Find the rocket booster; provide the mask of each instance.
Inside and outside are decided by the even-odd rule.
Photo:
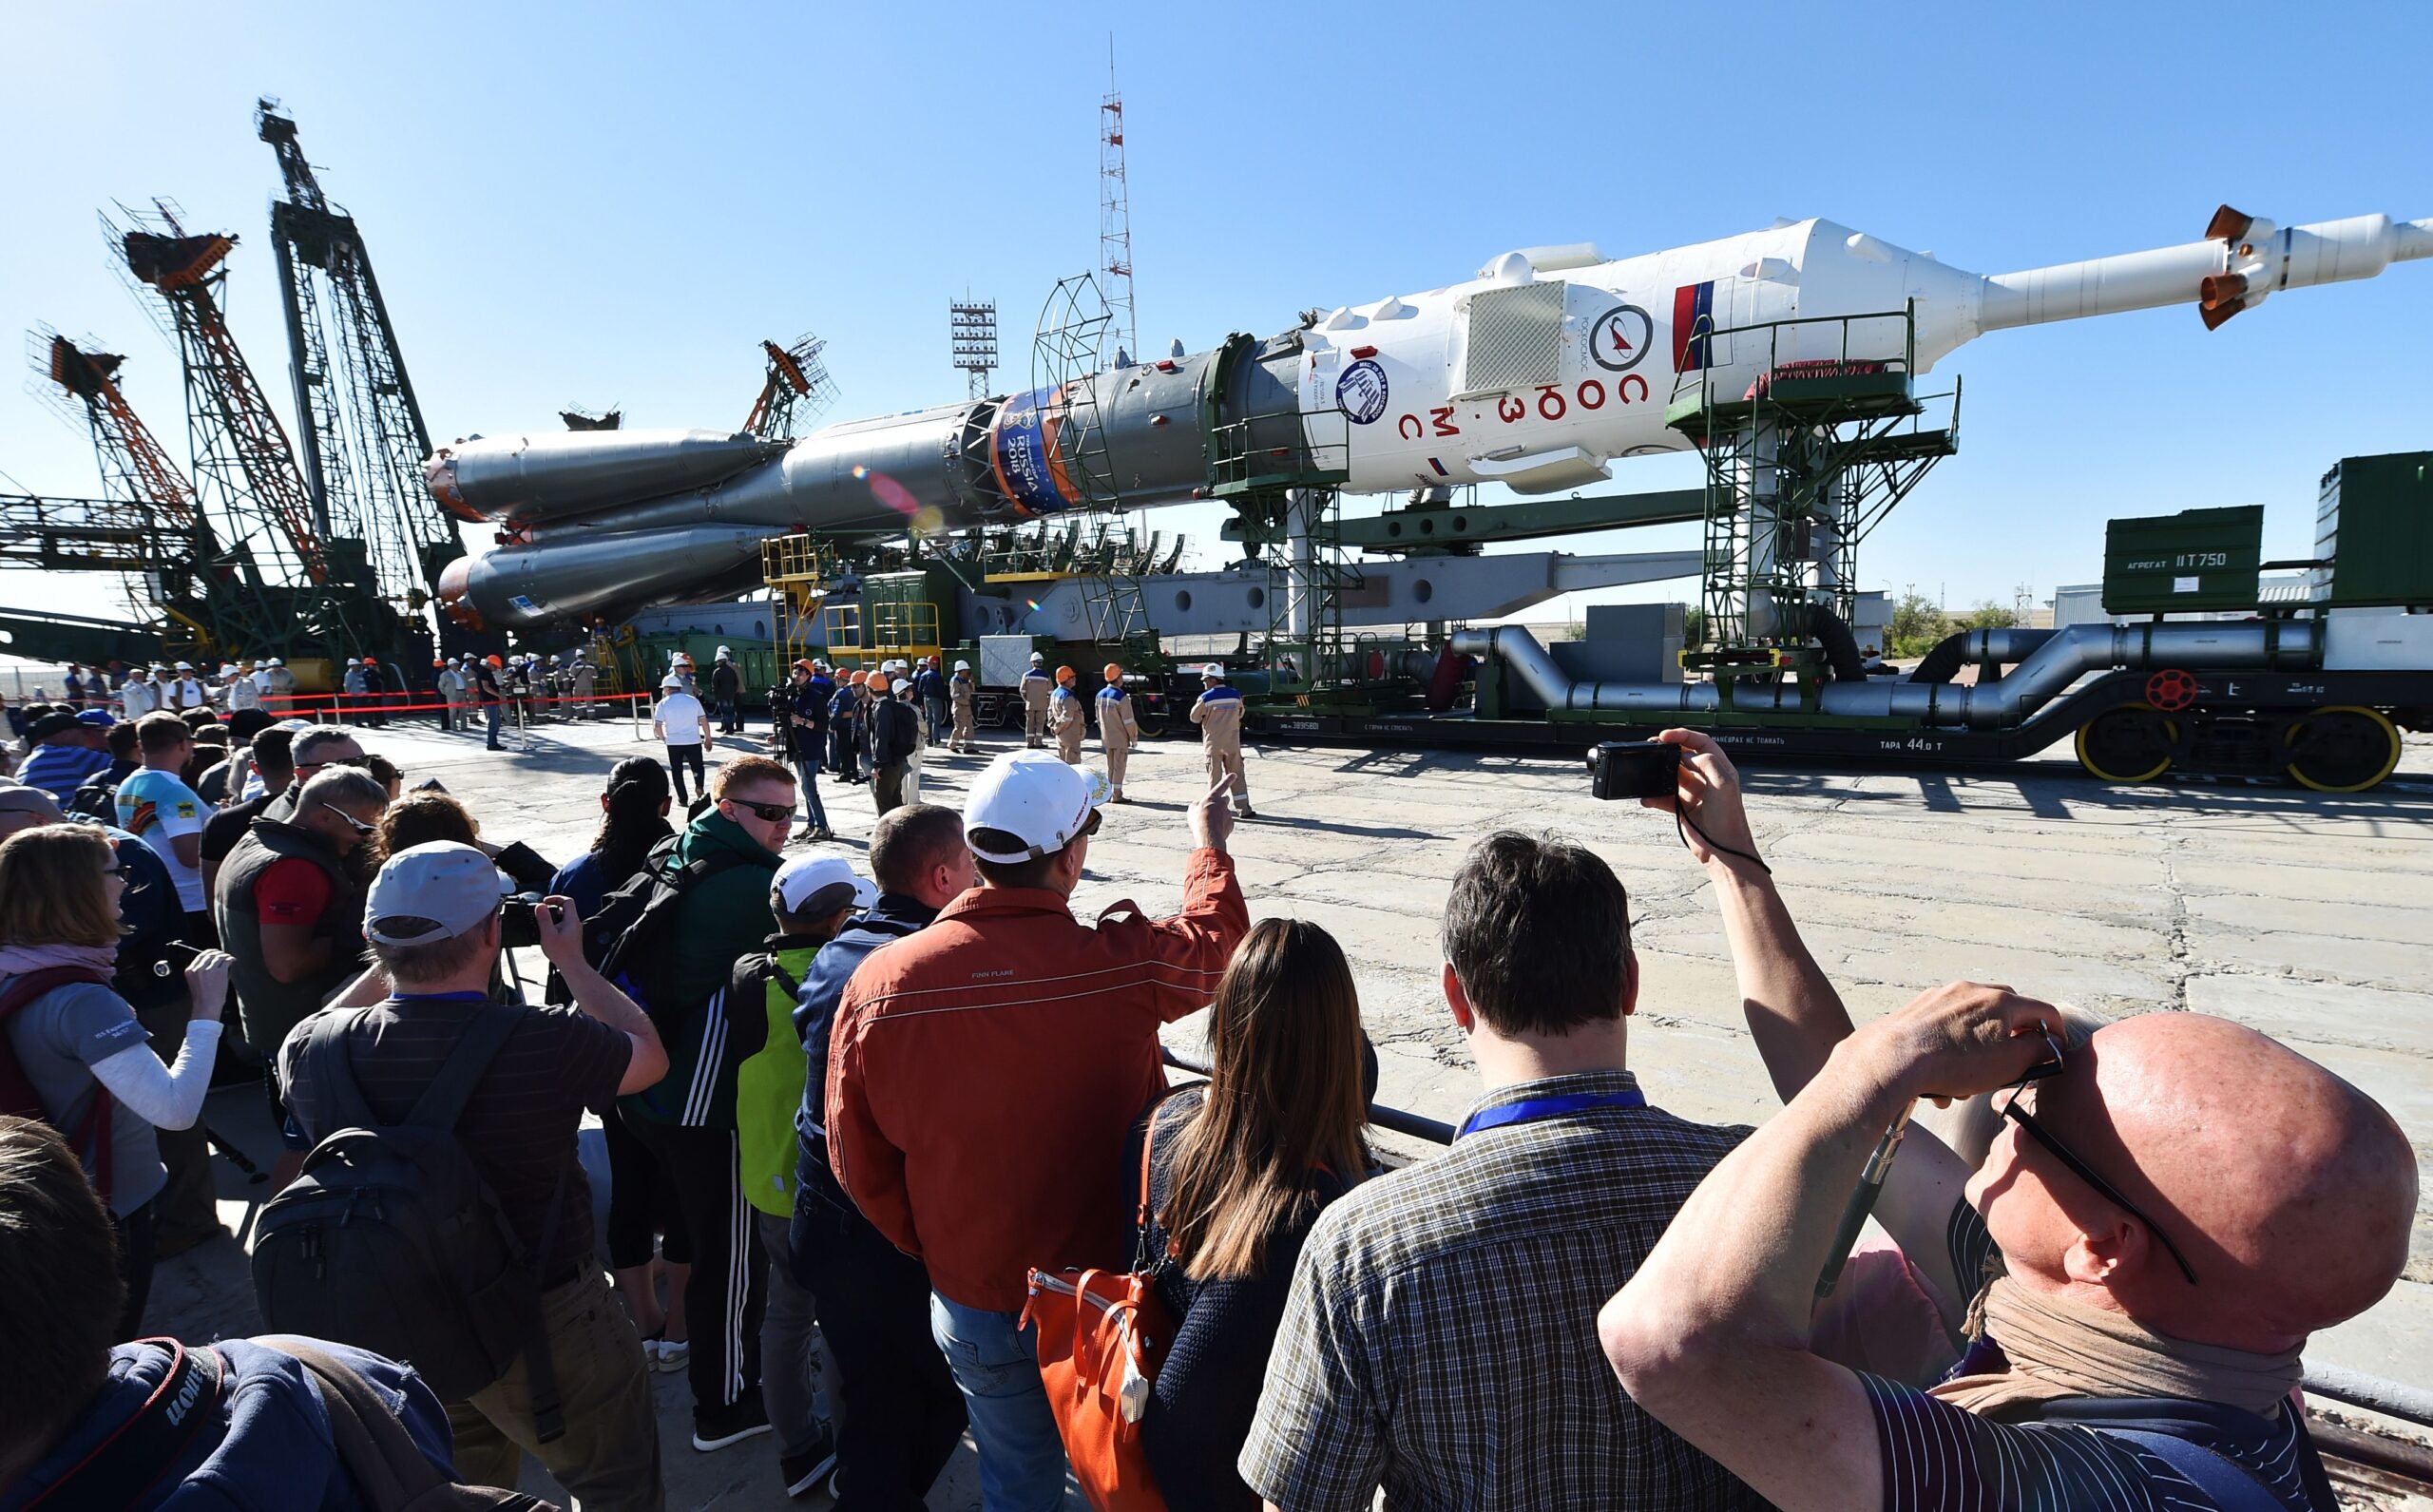
[[[788,448],[737,432],[645,431],[478,437],[438,450],[424,465],[430,491],[450,513],[501,526],[501,549],[450,565],[440,592],[454,614],[513,629],[744,587],[757,580],[757,538],[797,531],[874,538],[1036,518],[1090,507],[1146,507],[1206,496],[1219,469],[1276,454],[1311,457],[1354,493],[1499,481],[1524,494],[1564,490],[1610,478],[1614,461],[1691,447],[1663,418],[1674,392],[1706,382],[1735,394],[1787,362],[1910,360],[1920,373],[1986,331],[2186,303],[2213,329],[2279,291],[2373,277],[2395,261],[2433,258],[2433,222],[2373,215],[2287,228],[2223,207],[2198,242],[1985,278],[1821,219],[1613,261],[1588,244],[1507,251],[1457,285],[1337,309],[1265,341],[1238,335],[1208,352],[1118,367],[1047,389],[832,425]]]

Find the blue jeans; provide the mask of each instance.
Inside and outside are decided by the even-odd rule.
[[[984,1512],[1058,1512],[1063,1503],[1067,1468],[1065,1454],[1038,1368],[1034,1329],[1018,1329],[1019,1314],[971,1309],[931,1292],[931,1331],[966,1401],[972,1435],[978,1446]]]
[[[926,699],[927,737],[929,744],[944,744],[950,725],[950,711],[948,701],[944,699]]]
[[[794,763],[798,776],[806,816],[811,826],[815,829],[828,829],[829,825],[817,785],[818,764],[815,760],[799,756]]]
[[[498,747],[505,709],[504,702],[492,701],[486,706],[487,718],[487,744],[493,749]]]

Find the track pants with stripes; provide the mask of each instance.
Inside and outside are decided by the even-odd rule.
[[[740,1188],[736,1134],[730,1129],[680,1126],[630,1118],[627,1125],[659,1161],[678,1196],[691,1247],[691,1270],[684,1294],[691,1347],[687,1372],[697,1407],[726,1407],[760,1388],[759,1336],[765,1302],[767,1260]]]

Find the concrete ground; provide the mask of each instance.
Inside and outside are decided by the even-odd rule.
[[[2185,1008],[2222,1014],[2282,1038],[2382,1100],[2433,1162],[2433,743],[2417,739],[2394,777],[2373,793],[2341,797],[2239,781],[2105,789],[2057,758],[1964,773],[1879,770],[1751,771],[1747,781],[1757,835],[1807,939],[1858,1017],[1868,1018],[1953,977],[1993,980],[2112,1015]],[[1434,930],[1450,879],[1469,843],[1497,828],[1555,829],[1581,838],[1611,861],[1629,889],[1644,979],[1631,1058],[1654,1100],[1687,1118],[1759,1122],[1777,1106],[1748,1037],[1704,881],[1661,816],[1634,805],[1594,802],[1577,762],[1548,757],[1269,747],[1248,759],[1258,817],[1233,841],[1253,912],[1315,919],[1338,936],[1359,975],[1365,1018],[1384,1062],[1380,1101],[1448,1120],[1460,1118],[1474,1086],[1465,1048],[1440,1000]],[[367,740],[406,769],[409,787],[434,776],[471,807],[491,840],[524,840],[555,861],[580,853],[596,821],[601,776],[615,758],[645,749],[627,723],[544,726],[522,754],[488,756],[478,738],[398,724]],[[1075,906],[1085,915],[1126,897],[1154,913],[1176,906],[1188,836],[1184,807],[1204,786],[1197,749],[1171,741],[1136,753],[1125,787],[1138,802],[1111,812]],[[2433,1182],[2404,1282],[2369,1314],[2318,1336],[2308,1358],[2433,1388]],[[784,1505],[767,1439],[705,1457],[689,1449],[689,1397],[680,1374],[657,1377],[671,1507]],[[147,1322],[155,1330],[199,1339],[259,1330],[238,1245],[217,1241],[163,1265]],[[221,1133],[267,1162],[271,1134],[258,1094],[218,1092],[206,1115]],[[873,819],[867,789],[823,788],[844,853],[858,860]],[[924,797],[956,806],[979,759],[936,757],[924,774]],[[241,1232],[262,1190],[221,1162],[222,1217]],[[979,1505],[967,1447],[929,1500],[935,1509]],[[1173,1031],[1178,1048],[1196,1048],[1198,1020]]]

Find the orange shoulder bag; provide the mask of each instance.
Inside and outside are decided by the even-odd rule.
[[[1037,1325],[1037,1349],[1043,1383],[1077,1481],[1096,1512],[1165,1512],[1166,1504],[1151,1473],[1140,1431],[1157,1374],[1176,1328],[1154,1285],[1163,1259],[1146,1254],[1151,1206],[1151,1157],[1157,1134],[1157,1107],[1152,1108],[1144,1136],[1136,1219],[1134,1268],[1129,1273],[1099,1270],[1031,1271],[1023,1322]]]

